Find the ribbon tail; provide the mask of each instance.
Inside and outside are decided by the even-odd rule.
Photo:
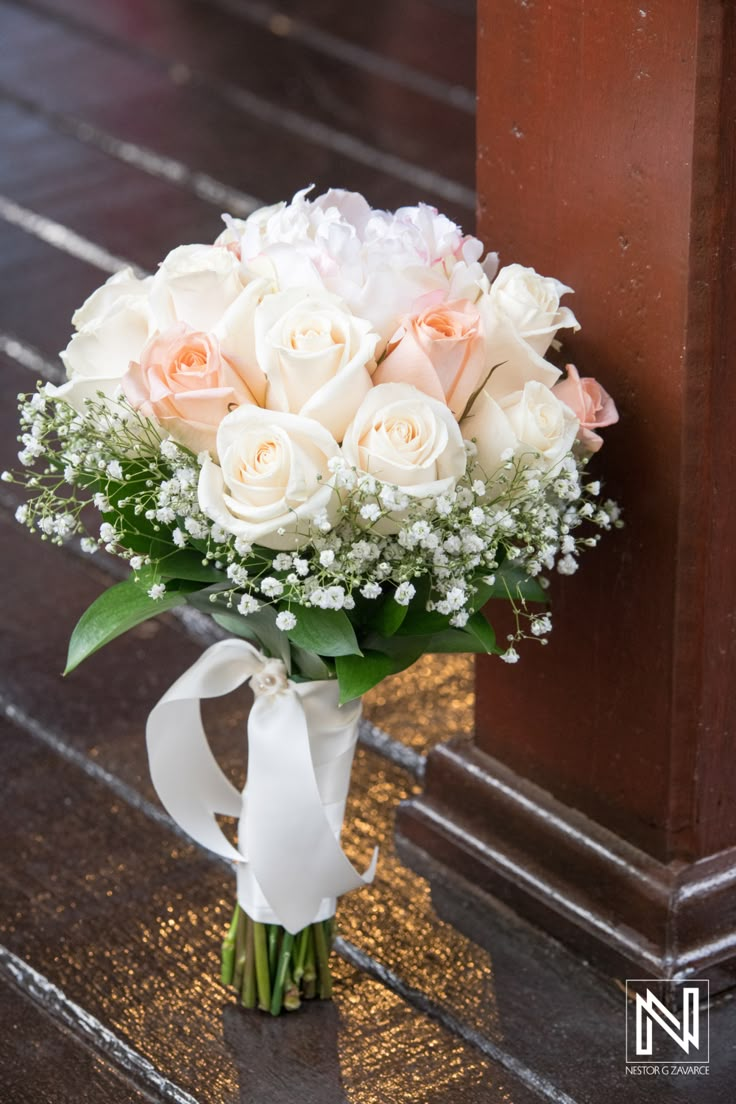
[[[242,807],[241,795],[225,776],[212,754],[203,728],[200,711],[200,699],[219,697],[235,689],[262,668],[264,660],[260,653],[247,642],[233,639],[219,642],[208,649],[170,688],[153,709],[148,719],[146,734],[151,779],[163,806],[175,822],[197,843],[227,859],[238,862],[243,858],[227,839],[215,819],[215,813],[238,817]]]

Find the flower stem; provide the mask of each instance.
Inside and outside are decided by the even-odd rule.
[[[270,1007],[271,1014],[275,1016],[281,1012],[284,988],[294,942],[294,934],[284,931]]]
[[[258,998],[258,1007],[264,1011],[269,1011],[271,1003],[271,984],[267,946],[266,929],[264,923],[254,922],[254,941],[256,978]]]
[[[274,977],[278,961],[279,939],[279,934],[280,930],[279,925],[273,924],[268,924],[268,947],[269,971],[272,978]]]
[[[296,944],[294,954],[293,980],[298,986],[303,977],[309,932],[309,927],[303,929],[298,934],[296,938]]]
[[[312,925],[317,960],[319,984],[319,993],[320,999],[329,999],[332,995],[332,979],[328,959],[329,954],[324,922],[319,922]]]
[[[221,980],[223,985],[228,985],[232,983],[234,970],[236,943],[236,935],[238,924],[240,910],[238,905],[236,904],[228,931],[222,943],[221,952]]]
[[[315,946],[314,935],[311,924],[307,929],[304,967],[303,980],[303,987],[305,999],[313,999],[316,995],[316,981]]]
[[[294,934],[287,932],[281,925],[256,922],[237,904],[231,922],[222,943],[221,962],[221,978],[224,985],[232,985],[242,1006],[251,1009],[257,1008],[273,1015],[298,1009],[302,1001],[316,998],[329,999],[332,995],[332,977],[328,961],[334,936],[334,918],[311,924]]]
[[[246,923],[246,955],[241,1002],[244,1007],[251,1009],[257,1008],[256,976],[254,922],[249,916]]]
[[[246,961],[246,917],[241,909],[238,918],[235,948],[235,962],[232,980],[232,983],[238,991],[241,987]]]
[[[284,995],[284,1008],[288,1011],[293,1011],[298,1009],[301,1005],[300,988],[299,983],[291,979],[287,978]]]

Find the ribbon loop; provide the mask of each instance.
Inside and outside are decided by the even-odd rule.
[[[213,644],[174,684],[153,709],[147,723],[147,742],[152,782],[163,804],[176,823],[199,844],[238,864],[238,901],[255,920],[278,923],[292,932],[333,914],[336,896],[373,881],[378,851],[362,876],[344,854],[339,841],[361,708],[359,701],[339,707],[337,682],[292,683],[281,660],[268,659],[247,642],[234,639]],[[221,696],[234,690],[249,678],[256,698],[248,720],[249,767],[247,784],[241,795],[227,779],[211,753],[201,721],[200,700]],[[239,817],[239,848],[231,846],[214,818],[216,813]]]

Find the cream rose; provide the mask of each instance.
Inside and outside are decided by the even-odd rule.
[[[529,381],[519,394],[507,397],[501,405],[519,442],[517,453],[524,459],[529,458],[531,464],[549,470],[555,467],[571,450],[575,440],[579,423],[573,412],[549,388],[535,381]]]
[[[484,391],[474,405],[471,414],[463,423],[463,434],[467,439],[475,441],[478,450],[477,461],[487,478],[491,479],[506,460],[512,456],[524,466],[538,468],[543,471],[552,471],[571,450],[575,441],[579,423],[573,412],[546,386],[536,381],[528,381],[522,390],[497,400]]]
[[[266,397],[266,377],[259,365],[256,351],[254,323],[256,310],[264,298],[276,290],[270,279],[258,278],[250,281],[223,314],[213,331],[219,342],[221,351],[249,389],[258,405],[264,405]]]
[[[69,381],[58,387],[50,387],[50,393],[64,399],[82,413],[86,399],[96,399],[98,392],[111,397],[119,393],[122,378],[131,360],[138,358],[153,328],[148,298],[151,279],[139,280],[129,267],[116,274],[92,294],[75,314],[73,320],[78,332],[73,335],[67,347],[60,355]]]
[[[192,330],[183,323],[178,323],[148,340],[137,361],[132,361],[121,385],[130,404],[144,415],[156,419],[167,432],[195,453],[214,450],[217,429],[226,415],[236,407],[244,403],[254,404],[255,399],[247,384],[222,353],[216,336]]]
[[[477,450],[476,463],[482,476],[493,484],[496,482],[495,477],[500,471],[507,460],[516,454],[519,442],[507,415],[497,400],[484,390],[473,404],[472,411],[462,422],[462,432],[464,439],[475,442]]]
[[[361,401],[371,388],[371,374],[375,370],[374,353],[378,338],[368,322],[354,316],[340,299],[328,292],[299,288],[266,296],[256,309],[254,319],[255,346],[258,362],[267,377],[266,406],[271,409],[300,414],[314,419],[326,427],[337,440],[341,440]]]
[[[458,424],[445,403],[429,397],[408,384],[388,383],[373,388],[365,398],[345,436],[342,452],[350,465],[386,483],[399,487],[406,495],[421,499],[448,493],[465,472],[466,460],[464,445]]]
[[[212,332],[227,309],[241,293],[245,282],[241,277],[240,261],[230,250],[210,245],[191,244],[178,247],[169,253],[154,276],[151,285],[151,305],[157,327],[162,330],[177,322],[184,322],[195,330]]]
[[[528,380],[535,380],[551,388],[562,373],[543,357],[559,328],[580,328],[571,310],[560,306],[560,297],[572,290],[553,278],[539,276],[533,269],[514,264],[501,269],[488,292],[479,302],[486,339],[486,370],[491,373],[485,386],[490,396],[499,399],[523,387]]]
[[[219,464],[206,459],[201,470],[198,491],[200,506],[205,514],[227,531],[245,540],[272,549],[291,550],[309,542],[311,521],[322,512],[333,517],[337,504],[328,467],[329,459],[339,455],[339,447],[329,432],[313,420],[289,413],[267,410],[251,406],[242,406],[223,419],[217,432],[216,449]]]
[[[513,323],[517,333],[542,357],[546,353],[558,329],[564,328],[580,329],[579,325],[572,311],[567,307],[560,306],[560,296],[573,293],[571,289],[554,278],[540,276],[534,269],[517,264],[512,264],[501,269],[491,286],[490,296],[502,314]]]
[[[374,385],[392,382],[403,382],[411,384],[427,395],[445,402],[459,420],[470,399],[481,383],[485,360],[485,349],[479,312],[469,300],[460,300],[431,304],[416,316],[406,319],[388,346],[388,354],[382,361],[373,377]]]

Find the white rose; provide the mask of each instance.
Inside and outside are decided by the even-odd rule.
[[[326,291],[303,289],[293,289],[264,297],[254,313],[255,346],[258,363],[267,377],[266,405],[271,409],[299,413],[323,424],[337,440],[341,440],[361,401],[371,388],[371,375],[375,369],[374,352],[378,338],[366,321],[354,316],[340,299]]]
[[[521,393],[503,400],[501,405],[520,443],[517,451],[524,457],[530,450],[534,455],[532,463],[548,470],[556,466],[571,450],[576,437],[579,423],[572,411],[547,387],[537,381],[529,381]]]
[[[90,296],[72,318],[79,331],[72,336],[67,348],[60,354],[69,381],[58,387],[49,386],[49,393],[68,402],[79,411],[84,411],[86,399],[95,399],[99,392],[111,397],[119,393],[121,381],[132,359],[137,360],[153,329],[148,297],[151,279],[139,280],[129,267],[116,274]]]
[[[489,480],[500,469],[510,450],[517,461],[526,467],[535,467],[546,472],[552,471],[572,449],[580,423],[572,411],[545,385],[536,381],[528,381],[522,390],[497,400],[484,391],[463,423],[464,436],[475,441],[478,452],[477,463]]]
[[[483,295],[477,305],[482,315],[486,339],[488,380],[485,388],[491,396],[498,399],[523,388],[527,381],[535,380],[551,388],[562,373],[543,357],[559,327],[581,328],[568,307],[559,307],[559,297],[571,290],[553,278],[541,277],[532,269],[517,265],[510,265],[500,270],[488,293]]]
[[[312,420],[288,413],[265,410],[254,406],[241,406],[223,419],[217,431],[216,446],[219,465],[206,458],[200,474],[198,496],[202,511],[225,530],[243,539],[272,549],[293,550],[310,540],[310,523],[319,513],[334,517],[337,501],[330,480],[328,461],[339,454],[339,447],[327,430]]]
[[[79,330],[103,317],[122,300],[140,299],[148,297],[153,278],[149,276],[142,279],[136,276],[132,268],[126,267],[113,275],[100,287],[96,289],[73,315],[72,322],[75,329]]]
[[[563,328],[581,329],[572,311],[567,307],[560,307],[560,297],[574,292],[555,278],[539,276],[534,269],[517,264],[512,264],[501,269],[491,286],[490,296],[501,314],[512,322],[518,334],[542,357],[546,353],[558,329]]]
[[[243,382],[247,385],[257,404],[264,405],[266,397],[266,377],[258,362],[255,338],[255,317],[257,308],[264,298],[275,291],[275,285],[267,278],[258,278],[250,281],[225,311],[213,331],[219,342],[221,352],[230,364],[234,366]]]
[[[408,384],[388,383],[373,387],[364,400],[345,436],[342,453],[352,466],[386,483],[399,487],[404,494],[419,499],[434,497],[452,490],[466,468],[465,450],[459,426],[447,405],[429,397]]]
[[[487,391],[482,391],[473,405],[471,412],[462,422],[462,434],[465,439],[475,442],[477,450],[476,462],[482,477],[495,484],[494,476],[502,469],[507,457],[516,454],[519,442],[506,413],[499,404]]]
[[[192,244],[178,247],[169,253],[154,276],[151,286],[151,303],[157,327],[162,330],[181,320],[197,331],[213,331],[225,312],[243,290],[240,261],[229,249],[210,245]]]

